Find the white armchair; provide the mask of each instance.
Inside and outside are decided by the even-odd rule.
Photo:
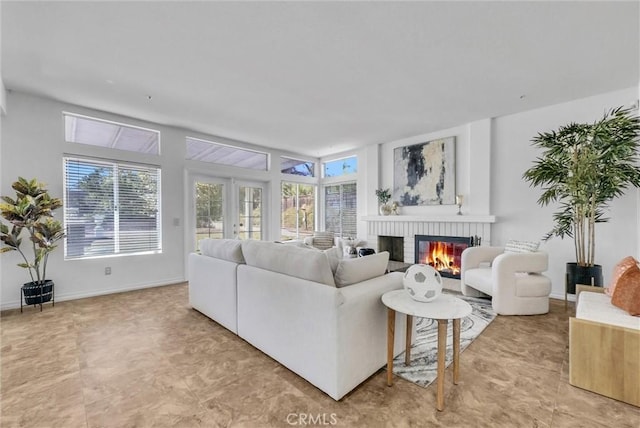
[[[528,315],[543,314],[549,312],[549,295],[551,291],[551,281],[541,273],[548,269],[548,253],[541,251],[518,253],[505,252],[503,247],[483,247],[468,247],[462,254],[461,267],[461,290],[464,295],[479,297],[488,295],[492,297],[492,305],[495,312],[502,315]]]

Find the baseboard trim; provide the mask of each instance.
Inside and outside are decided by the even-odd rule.
[[[86,298],[132,291],[149,288],[178,284],[187,281],[183,278],[174,278],[156,282],[136,284],[118,288],[112,288],[104,290],[100,290],[89,292],[67,293],[60,294],[56,293],[55,300],[59,302],[65,301],[76,300]],[[14,300],[16,301],[4,302],[0,305],[0,310],[6,310],[20,308],[20,300]]]

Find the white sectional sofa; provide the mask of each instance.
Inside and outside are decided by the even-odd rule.
[[[202,254],[189,254],[189,297],[192,307],[224,326],[337,400],[344,396],[386,364],[387,312],[381,301],[382,293],[402,287],[402,273],[384,274],[388,258],[388,252],[357,259],[338,259],[338,248],[331,253],[284,244],[256,241],[208,240],[200,244]],[[395,355],[399,354],[404,350],[402,340],[405,335],[405,317],[398,315],[396,321]]]

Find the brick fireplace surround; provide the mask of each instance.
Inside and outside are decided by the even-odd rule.
[[[378,252],[378,236],[392,236],[404,238],[404,263],[414,263],[415,252],[414,241],[415,235],[465,236],[463,237],[477,236],[481,238],[481,245],[491,245],[491,226],[496,220],[494,215],[460,215],[406,216],[401,215],[397,216],[389,216],[366,216],[361,219],[367,223],[367,246],[373,248]]]

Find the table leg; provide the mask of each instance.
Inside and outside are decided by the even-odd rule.
[[[392,387],[393,381],[393,370],[394,344],[395,322],[395,316],[396,318],[395,310],[388,308],[387,339],[387,385]]]
[[[441,412],[444,408],[444,388],[445,366],[446,344],[446,336],[448,320],[444,319],[438,319],[438,340],[437,363],[437,404],[436,409]]]
[[[409,367],[411,360],[411,338],[412,334],[413,316],[408,314],[406,317],[406,327],[405,350],[405,365]]]
[[[460,331],[461,319],[454,319],[453,322],[453,383],[458,385],[459,373],[459,365],[460,343]]]

